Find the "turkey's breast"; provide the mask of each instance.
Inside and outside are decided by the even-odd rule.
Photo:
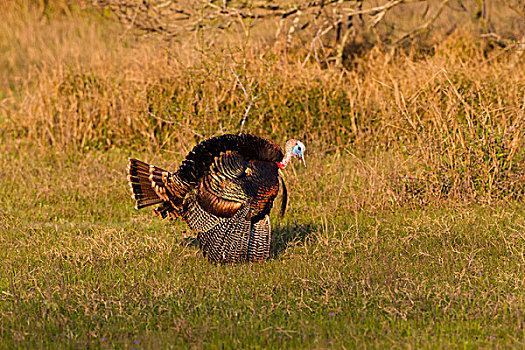
[[[252,218],[258,219],[263,217],[269,213],[273,205],[273,202],[279,190],[278,169],[276,163],[265,161],[252,160],[248,168],[247,175],[243,178],[244,182],[244,186],[250,194],[251,200],[251,214]]]
[[[197,200],[204,210],[219,217],[233,217],[242,204],[250,202],[250,216],[260,218],[269,213],[279,189],[278,174],[278,168],[275,162],[255,160],[246,161],[244,157],[235,152],[228,151],[217,157],[207,173],[199,180],[197,188]]]

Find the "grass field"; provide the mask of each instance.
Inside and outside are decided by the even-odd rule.
[[[429,52],[414,47],[393,55],[376,48],[354,59],[345,69],[323,66],[300,51],[282,52],[278,45],[268,48],[257,42],[235,47],[193,50],[188,42],[168,43],[154,36],[138,37],[105,14],[71,8],[59,0],[47,2],[18,1],[0,6],[0,292],[0,348],[525,348],[525,64],[523,47],[516,43],[505,47],[489,45],[466,28],[436,41]],[[306,141],[308,169],[294,163],[284,172],[289,192],[289,210],[283,219],[274,214],[271,258],[265,263],[217,266],[204,260],[192,234],[183,223],[158,220],[147,210],[135,212],[126,182],[125,169],[129,155],[173,170],[197,140],[223,132],[238,132],[247,107],[251,106],[244,129],[282,143],[293,135]],[[246,98],[238,79],[250,94]]]

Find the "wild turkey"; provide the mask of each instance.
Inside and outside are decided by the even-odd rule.
[[[267,259],[269,255],[271,232],[269,214],[279,189],[278,168],[284,169],[292,158],[302,158],[304,165],[304,144],[296,139],[288,140],[285,146],[286,157],[278,145],[271,141],[257,136],[247,134],[237,135],[228,134],[208,139],[195,146],[182,163],[177,172],[169,172],[155,166],[130,158],[128,166],[128,179],[132,192],[132,197],[136,202],[135,209],[160,204],[153,212],[161,218],[182,218],[190,228],[198,233],[197,237],[204,254],[211,262],[232,262],[259,261]],[[286,206],[286,189],[281,179],[283,186],[283,201],[281,211],[283,214]]]

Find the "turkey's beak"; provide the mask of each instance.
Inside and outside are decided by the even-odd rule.
[[[306,169],[306,165],[304,155],[301,155],[301,158]]]

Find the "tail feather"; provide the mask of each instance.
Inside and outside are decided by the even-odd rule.
[[[157,182],[152,181],[151,176],[159,177],[159,174],[162,181],[162,173],[166,171],[159,168],[135,159],[129,158],[127,170],[128,174],[128,181],[131,188],[132,197],[136,202],[135,208],[138,209],[157,204],[163,203],[165,199],[161,198],[162,192],[159,193],[157,187],[164,186]]]
[[[178,213],[170,202],[164,202],[157,208],[153,209],[153,213],[159,217],[163,219],[169,217],[170,221],[178,216],[179,216]]]
[[[146,199],[140,199],[136,200],[135,210],[136,209],[141,209],[149,206],[158,204],[162,203],[162,200],[159,198],[148,198]]]
[[[188,190],[188,186],[181,182],[176,174],[172,174],[160,168],[135,159],[129,158],[127,170],[128,176],[128,181],[131,188],[132,196],[136,203],[135,208],[138,209],[158,204],[162,204],[152,211],[161,218],[169,217],[171,219],[181,216],[181,210],[184,196]]]

